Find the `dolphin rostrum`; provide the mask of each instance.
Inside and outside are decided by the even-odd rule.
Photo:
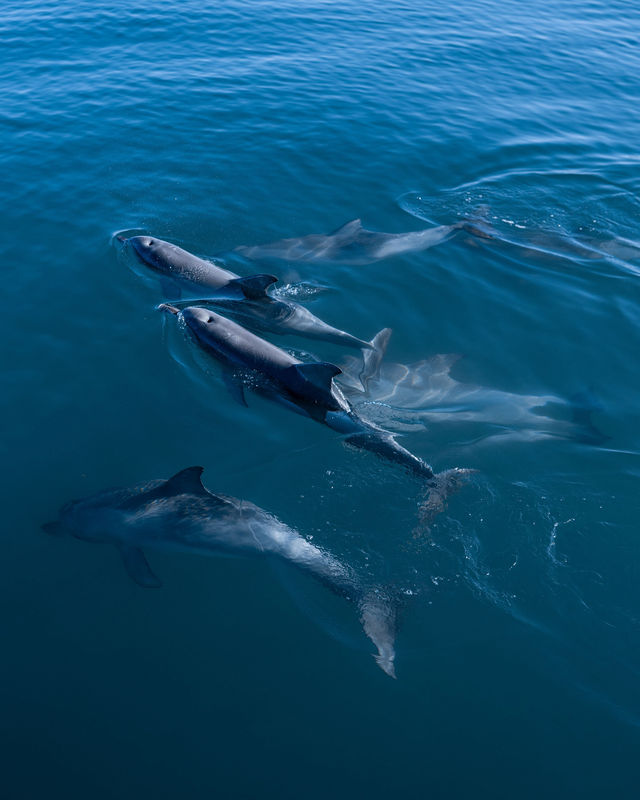
[[[194,302],[212,305],[253,330],[281,335],[294,335],[359,349],[371,349],[373,344],[327,324],[298,303],[273,296],[267,292],[277,280],[275,276],[262,274],[241,277],[209,261],[202,259],[171,243],[150,236],[135,236],[122,241],[132,248],[139,260],[159,275],[164,294],[168,300],[180,297],[183,291],[197,291],[201,298],[203,291],[207,292],[206,298]]]
[[[233,252],[253,261],[314,262],[320,261],[353,265],[362,265],[386,258],[410,252],[418,252],[428,249],[445,241],[462,229],[467,229],[472,232],[469,221],[461,221],[451,225],[443,225],[416,231],[397,233],[385,233],[368,230],[363,227],[360,219],[354,219],[329,234],[312,234],[296,238],[285,239],[262,245],[236,247]]]
[[[263,556],[283,560],[314,577],[336,593],[357,605],[364,630],[378,651],[374,658],[387,675],[394,677],[395,605],[386,589],[364,587],[351,569],[329,553],[313,544],[269,513],[249,502],[209,492],[201,482],[202,467],[194,466],[181,471],[168,480],[157,480],[127,488],[108,490],[62,506],[58,521],[44,524],[44,530],[52,534],[68,534],[87,541],[113,544],[121,554],[126,571],[137,584],[147,588],[161,585],[148,563],[143,551],[156,550],[242,557]]]
[[[181,317],[200,347],[212,355],[221,363],[225,382],[232,395],[239,403],[246,405],[243,388],[247,383],[253,391],[279,403],[292,410],[324,424],[343,435],[347,443],[372,452],[387,460],[400,465],[426,482],[432,492],[448,494],[457,488],[470,470],[454,469],[436,475],[428,464],[400,445],[390,433],[360,418],[333,379],[342,370],[333,364],[325,362],[303,362],[223,316],[206,308],[188,307],[181,312],[173,306],[162,304],[159,308]]]

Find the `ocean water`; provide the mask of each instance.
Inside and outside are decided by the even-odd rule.
[[[3,518],[0,565],[2,615],[0,793],[3,798],[337,798],[402,796],[444,798],[635,797],[640,769],[640,608],[638,355],[640,351],[640,67],[638,6],[628,1],[465,0],[461,3],[301,0],[112,2],[7,0],[0,11],[0,90],[3,307],[2,390]],[[242,273],[273,271],[292,292],[301,281],[329,289],[304,301],[315,314],[367,340],[386,325],[393,329],[377,393],[361,409],[438,470],[464,465],[478,471],[429,526],[419,516],[424,487],[400,469],[344,446],[336,433],[256,397],[239,407],[170,319],[157,312],[162,287],[125,257],[114,235],[149,232],[209,258],[237,247],[332,230],[355,217],[371,230],[400,232],[471,220],[475,226],[430,249],[357,265],[332,262],[234,265]],[[257,561],[148,553],[164,588],[146,592],[129,581],[114,547],[46,536],[40,527],[69,499],[167,476],[192,464],[202,464],[207,487],[262,506],[378,584],[394,587],[403,598],[396,641],[396,682],[377,668],[353,607],[301,575]],[[277,339],[282,346],[340,363],[346,351],[298,339]],[[399,387],[395,365],[409,365],[413,383]]]

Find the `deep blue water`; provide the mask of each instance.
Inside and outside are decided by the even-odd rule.
[[[219,2],[9,2],[0,9],[0,89],[3,305],[2,435],[3,473],[1,723],[2,798],[492,797],[635,797],[637,792],[640,700],[639,494],[640,212],[640,20],[635,2],[466,0],[461,3],[226,0]],[[379,423],[405,430],[401,443],[439,469],[462,465],[479,471],[426,532],[417,521],[422,487],[403,471],[342,445],[337,434],[256,397],[240,408],[155,305],[163,298],[157,283],[131,267],[111,238],[118,231],[150,232],[202,255],[332,229],[357,216],[370,229],[399,232],[459,221],[477,215],[491,239],[463,234],[428,250],[363,265],[281,264],[282,280],[316,282],[332,289],[307,303],[314,313],[364,338],[390,325],[389,363],[410,364],[444,353],[463,355],[450,371],[456,381],[479,387],[462,402],[447,403],[431,391],[418,395],[411,413],[374,404]],[[128,579],[113,548],[46,536],[40,528],[66,501],[108,488],[163,477],[201,463],[208,488],[258,503],[366,575],[405,593],[397,644],[397,682],[377,669],[353,608],[311,581],[262,562],[148,554],[164,589],[145,592]],[[587,392],[600,440],[570,427],[563,403]],[[340,362],[342,350],[294,339],[277,343]],[[529,413],[539,397],[556,397],[562,423]]]

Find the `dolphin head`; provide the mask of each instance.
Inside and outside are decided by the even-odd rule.
[[[216,313],[204,308],[195,306],[189,306],[183,310],[183,316],[188,325],[195,327],[200,326],[214,325],[219,317]]]
[[[220,335],[224,336],[223,328],[228,327],[230,321],[217,313],[205,308],[193,306],[189,306],[182,311],[183,320],[196,336],[206,334],[215,337]]]
[[[113,510],[95,498],[87,498],[79,500],[74,500],[67,503],[60,509],[58,520],[45,523],[41,526],[46,533],[57,536],[69,535],[79,539],[98,542],[113,538],[109,532],[115,521],[109,518],[113,516]]]
[[[130,237],[126,242],[131,246],[138,257],[143,263],[152,268],[157,270],[166,271],[166,251],[171,245],[163,240],[144,235]]]

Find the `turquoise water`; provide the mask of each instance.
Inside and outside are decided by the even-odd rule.
[[[640,697],[638,497],[640,422],[638,409],[640,100],[637,6],[630,2],[467,1],[449,8],[430,2],[316,2],[126,3],[7,2],[0,11],[3,320],[4,520],[2,542],[2,795],[7,798],[254,797],[635,797]],[[367,340],[384,325],[393,328],[387,363],[411,365],[439,354],[460,354],[448,375],[421,365],[431,379],[402,406],[371,400],[365,409],[438,470],[461,465],[479,470],[428,530],[418,520],[423,487],[401,470],[344,446],[336,433],[253,396],[242,409],[155,305],[163,299],[158,282],[132,267],[112,239],[117,232],[149,232],[206,257],[291,236],[327,232],[358,216],[369,229],[400,232],[477,217],[489,239],[463,233],[431,249],[356,266],[333,263],[268,265],[285,283],[312,282],[331,289],[306,302],[314,314]],[[69,499],[171,475],[190,464],[202,464],[208,488],[256,502],[364,574],[403,593],[395,682],[377,669],[353,608],[303,577],[256,562],[148,554],[164,588],[147,592],[130,582],[113,548],[45,536],[40,527]],[[277,343],[340,362],[344,350],[292,338]],[[596,437],[570,424],[577,397],[588,398]],[[551,417],[534,411],[542,399],[553,406]]]

